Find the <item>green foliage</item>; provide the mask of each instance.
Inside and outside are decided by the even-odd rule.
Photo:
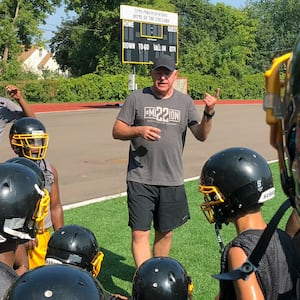
[[[187,1],[173,0],[179,15],[179,47],[181,66],[185,73],[191,73],[198,72],[203,75],[213,75],[218,77],[229,76],[240,78],[251,71],[247,65],[256,46],[255,41],[256,28],[255,22],[249,18],[245,12],[233,8],[222,4],[213,5],[205,1]]]
[[[249,17],[257,22],[257,30],[256,37],[257,51],[254,52],[251,63],[252,67],[257,71],[261,72],[269,68],[271,62],[274,58],[292,50],[294,46],[296,39],[299,34],[300,14],[300,2],[297,0],[275,0],[271,1],[261,0],[250,0],[246,9],[244,10],[248,13]]]
[[[85,102],[102,101],[122,101],[128,94],[126,77],[125,79],[123,75],[108,76],[110,75],[99,76],[95,74],[89,74],[77,79],[73,78],[67,79],[63,79],[59,80],[59,86],[56,100],[60,102],[72,102],[81,101]]]
[[[24,72],[21,67],[20,63],[15,60],[12,60],[8,62],[6,61],[0,60],[0,80],[2,81],[11,80],[9,81],[18,80],[25,80],[36,79],[38,75],[28,72]]]
[[[17,84],[22,90],[26,98],[30,102],[40,103],[53,102],[94,102],[98,101],[105,102],[122,102],[129,95],[128,84],[128,74],[124,75],[123,74],[113,75],[105,74],[101,76],[97,74],[89,74],[76,78],[62,78],[39,80],[32,80],[20,81],[23,77],[17,78],[14,81],[18,80]],[[230,77],[216,78],[212,76],[195,73],[193,74],[180,74],[180,77],[188,77],[188,92],[191,97],[196,100],[203,99],[206,91],[213,94],[217,87],[221,87],[221,94],[220,99],[262,99],[264,94],[264,83],[263,74],[251,75],[245,75],[240,81],[234,77]],[[136,83],[139,89],[153,84],[150,76],[144,76],[136,75]],[[0,87],[11,82],[1,82]]]
[[[192,76],[204,75],[217,77],[216,81],[222,82],[229,77],[244,83],[248,86],[237,88],[233,85],[229,89],[228,96],[241,98],[253,94],[253,88],[257,83],[250,84],[245,81],[246,76],[256,73],[260,74],[268,69],[273,58],[292,49],[299,31],[300,13],[300,2],[296,0],[277,0],[273,1],[259,0],[249,0],[244,8],[239,9],[219,3],[215,5],[206,0],[195,1],[191,0],[145,0],[131,0],[125,4],[173,12],[177,12],[179,17],[179,66],[182,73]],[[63,70],[69,70],[74,77],[79,77],[85,74],[95,73],[101,76],[110,75],[128,74],[132,66],[121,63],[120,54],[121,49],[119,7],[123,2],[118,0],[110,1],[64,0],[67,10],[75,11],[77,15],[74,19],[63,22],[52,40],[51,49],[57,61]],[[46,15],[54,12],[57,5],[61,4],[61,0],[36,1],[30,0],[2,0],[0,4],[0,19],[0,52],[4,61],[9,61],[17,56],[20,52],[21,45],[26,48],[35,42],[40,43],[40,33],[38,26],[44,22]],[[148,72],[146,65],[135,65],[136,74],[146,76]],[[8,73],[1,79],[15,79],[14,65]],[[199,92],[193,88],[193,95],[199,97]],[[259,84],[257,94],[261,94],[261,89]]]
[[[8,61],[9,59],[16,58],[16,56],[20,51],[21,46],[25,46],[26,49],[34,42],[40,42],[41,38],[41,33],[38,26],[45,21],[47,14],[51,14],[55,11],[56,5],[60,5],[61,0],[51,0],[47,1],[43,0],[2,0],[0,3],[0,52],[4,61]]]
[[[262,73],[258,73],[260,74],[247,75],[243,76],[242,81],[240,84],[240,90],[239,94],[241,99],[251,99],[249,98],[256,99],[263,99],[263,97],[265,93],[264,74]]]
[[[51,41],[51,48],[58,62],[63,66],[68,66],[68,68],[74,76],[78,76],[94,72],[97,68],[97,72],[103,74],[102,70],[105,69],[106,73],[113,74],[118,74],[122,67],[119,59],[117,62],[118,55],[120,51],[120,42],[119,9],[120,1],[105,2],[97,1],[92,2],[88,1],[66,1],[68,8],[77,12],[78,16],[77,20],[62,23],[56,36]]]
[[[220,99],[262,99],[265,91],[264,80],[263,74],[250,75],[246,75],[239,79],[232,76],[228,76],[221,78],[215,78],[214,76],[206,75],[202,75],[198,73],[193,74],[189,75],[184,74],[183,77],[188,77],[188,94],[195,100],[199,99],[203,99],[205,92],[209,92],[213,95],[215,90],[218,86],[221,90]]]
[[[119,7],[122,1],[90,1],[82,0],[74,1],[66,0],[67,8],[76,12],[78,16],[75,20],[62,23],[57,33],[51,41],[51,48],[59,64],[64,68],[68,68],[71,72],[73,76],[80,76],[89,73],[95,72],[100,75],[107,74],[124,74],[128,73],[130,66],[126,65],[122,65],[120,57],[121,48],[120,35],[121,37],[120,24]],[[153,0],[146,1],[129,1],[128,5],[132,5],[156,9],[174,11],[176,7],[167,0],[161,1]],[[143,72],[143,68],[137,66],[138,72]]]

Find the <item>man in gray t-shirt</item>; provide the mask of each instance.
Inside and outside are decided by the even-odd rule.
[[[182,155],[188,126],[195,137],[200,141],[205,141],[211,129],[215,106],[219,92],[218,88],[214,97],[206,92],[204,100],[205,106],[202,118],[198,114],[192,99],[188,96],[174,89],[173,85],[178,73],[173,58],[167,55],[162,55],[155,60],[151,72],[153,83],[151,87],[146,88],[132,92],[127,98],[118,115],[113,128],[113,138],[123,140],[130,140],[129,160],[127,174],[127,192],[128,196],[129,224],[132,230],[132,253],[137,267],[152,256],[150,245],[150,231],[152,223],[155,230],[155,235],[153,249],[153,256],[168,256],[171,246],[172,230],[182,225],[190,218],[184,185]]]
[[[18,276],[16,272],[10,267],[6,264],[0,261],[0,299],[3,299],[9,289],[13,283],[17,280]]]
[[[0,139],[1,141],[6,126],[7,124],[12,122],[20,118],[25,116],[30,117],[35,117],[35,115],[17,87],[13,85],[9,85],[5,87],[7,91],[10,96],[18,102],[16,103],[6,98],[2,97],[0,97]]]

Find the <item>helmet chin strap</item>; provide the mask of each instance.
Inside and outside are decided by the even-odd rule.
[[[224,242],[223,244],[222,238],[220,233],[220,229],[222,229],[222,224],[221,224],[217,222],[215,224],[215,231],[218,243],[219,243],[220,248],[220,252],[222,253],[225,247],[224,246]]]

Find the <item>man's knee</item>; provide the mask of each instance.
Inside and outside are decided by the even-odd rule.
[[[156,231],[155,232],[155,238],[156,240],[160,240],[165,239],[163,240],[168,240],[172,239],[173,231],[164,232]]]
[[[132,233],[132,239],[134,242],[138,242],[146,240],[148,240],[150,236],[150,231],[133,230]]]

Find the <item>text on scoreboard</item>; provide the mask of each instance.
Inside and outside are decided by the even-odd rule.
[[[137,7],[122,5],[120,7],[120,17],[122,21],[122,63],[141,64],[151,63],[155,58],[163,53],[172,56],[177,64],[178,42],[178,14],[162,11],[153,10]]]

